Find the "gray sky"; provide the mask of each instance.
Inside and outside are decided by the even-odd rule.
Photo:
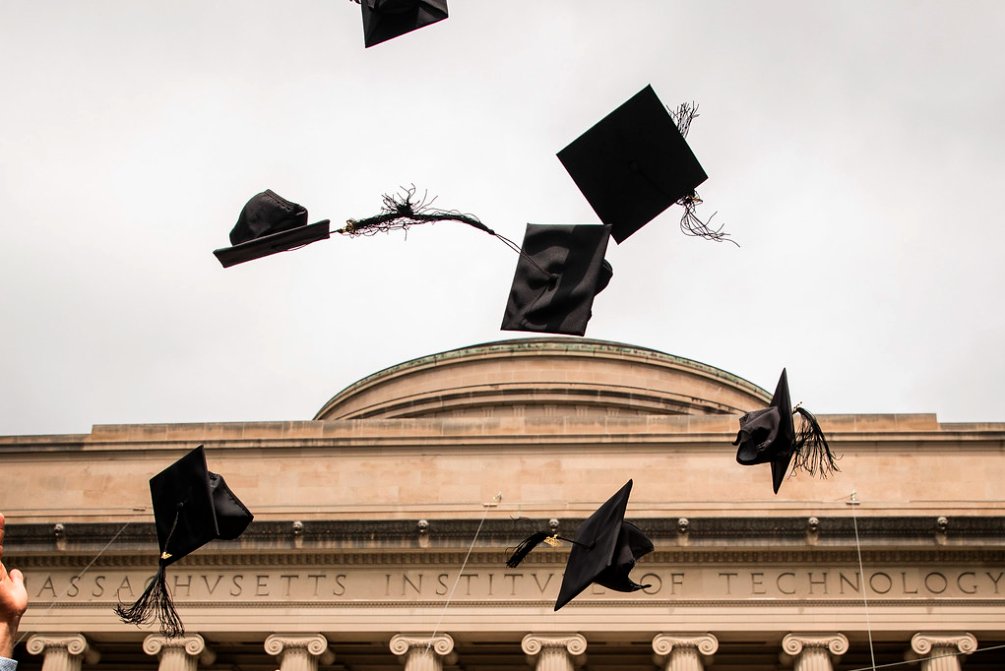
[[[687,139],[710,177],[698,191],[742,247],[682,237],[675,206],[608,254],[616,277],[595,303],[587,336],[650,347],[726,369],[770,390],[787,365],[793,397],[815,412],[937,412],[942,421],[1005,421],[1005,375],[1001,198],[1005,175],[1005,52],[1005,2],[672,2],[668,0],[554,0],[514,3],[491,0],[450,0],[450,19],[364,51],[358,6],[343,0],[177,0],[60,2],[0,0],[0,209],[4,236],[0,251],[0,434],[86,433],[92,424],[307,419],[334,393],[364,375],[414,357],[514,335],[498,329],[517,257],[492,238],[455,223],[364,239],[335,239],[223,271],[210,251],[223,245],[245,200],[268,187],[333,222],[377,213],[381,194],[409,182],[438,196],[437,205],[475,213],[491,227],[519,242],[526,223],[599,223],[597,218],[554,154],[648,83],[668,106],[694,99],[701,111]]]

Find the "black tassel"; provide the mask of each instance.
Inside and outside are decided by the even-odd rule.
[[[794,460],[794,468],[803,470],[813,476],[825,478],[839,470],[835,457],[830,449],[825,436],[818,422],[813,414],[801,407],[795,408],[803,420],[796,440]]]
[[[416,187],[412,184],[409,188],[401,187],[400,194],[386,194],[382,196],[383,206],[379,214],[361,219],[351,219],[346,221],[346,226],[334,232],[351,236],[370,235],[400,229],[405,230],[414,225],[444,221],[453,221],[463,223],[483,231],[492,235],[496,235],[494,231],[481,222],[476,216],[453,210],[444,210],[431,207],[436,198],[429,199],[428,194],[416,198]]]
[[[145,590],[135,603],[127,607],[120,603],[115,608],[115,612],[123,622],[136,625],[146,624],[156,620],[160,622],[160,631],[163,636],[170,638],[184,635],[184,626],[176,611],[166,584],[166,566],[162,563],[153,579],[149,581]]]
[[[553,533],[541,531],[533,534],[520,543],[506,563],[507,567],[512,568],[516,568],[522,561],[533,549],[547,538],[551,537]]]

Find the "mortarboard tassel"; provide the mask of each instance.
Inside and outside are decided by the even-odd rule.
[[[801,469],[811,475],[826,478],[834,472],[840,470],[836,464],[836,460],[828,444],[825,436],[817,420],[813,414],[798,405],[795,410],[801,416],[802,422],[795,442],[794,461],[794,468]]]
[[[382,195],[383,205],[380,214],[362,219],[348,219],[345,227],[334,231],[340,234],[353,236],[368,235],[400,229],[407,230],[410,226],[425,223],[433,223],[439,221],[456,221],[469,225],[492,235],[497,234],[482,223],[477,217],[454,210],[443,210],[430,207],[435,198],[428,200],[426,194],[420,199],[415,199],[416,187],[412,184],[409,188],[401,187],[401,194],[386,194]]]
[[[156,619],[160,624],[160,631],[163,636],[170,638],[184,635],[184,626],[175,608],[166,584],[166,569],[172,554],[162,550],[158,569],[156,574],[148,583],[144,591],[132,605],[127,607],[120,603],[115,608],[115,612],[124,623],[137,625],[146,624]],[[177,505],[174,521],[163,546],[169,548],[185,503],[181,502]]]
[[[554,536],[553,532],[545,532],[541,531],[533,534],[520,543],[515,550],[506,563],[507,567],[512,568],[516,568],[531,551],[547,538]]]
[[[730,239],[728,233],[723,232],[724,225],[712,229],[711,222],[716,213],[712,214],[707,221],[703,221],[697,216],[696,207],[703,202],[696,192],[692,193],[680,199],[676,203],[684,208],[684,213],[680,220],[680,229],[684,234],[718,242],[727,241],[739,246],[734,240]],[[693,103],[680,103],[676,110],[668,110],[682,137],[686,137],[692,121],[698,116],[698,106]]]
[[[116,605],[115,612],[124,623],[138,625],[150,623],[155,619],[159,621],[161,634],[167,638],[184,636],[184,626],[177,613],[166,584],[166,564],[162,561],[155,576],[149,581],[145,590],[133,605],[127,607],[122,604]]]

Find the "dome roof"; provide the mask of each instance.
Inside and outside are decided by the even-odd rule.
[[[636,346],[598,340],[546,337],[507,340],[465,347],[419,358],[379,371],[352,384],[331,398],[315,416],[315,420],[485,417],[593,415],[739,414],[768,403],[770,393],[732,374],[695,361]]]

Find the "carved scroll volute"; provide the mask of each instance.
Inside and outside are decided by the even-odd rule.
[[[586,638],[579,634],[565,635],[545,635],[529,634],[523,638],[521,645],[523,651],[527,657],[528,664],[538,671],[572,671],[575,667],[583,665],[586,661],[585,654],[587,643]]]
[[[653,656],[653,662],[664,671],[702,671],[705,665],[711,664],[714,654],[718,648],[718,639],[711,634],[659,634],[652,640]]]

